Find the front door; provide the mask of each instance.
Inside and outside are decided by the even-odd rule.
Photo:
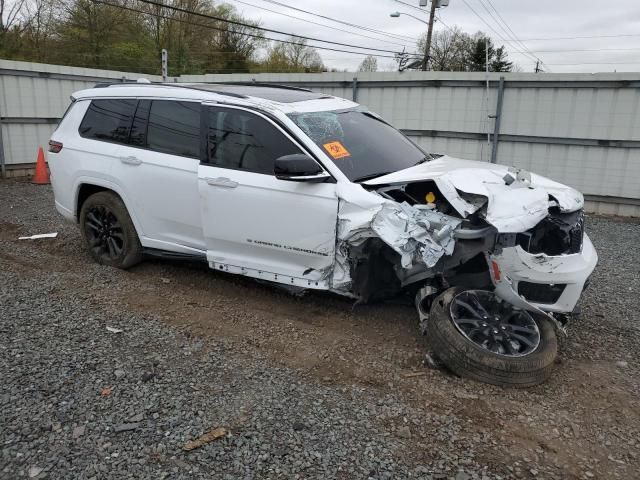
[[[207,162],[200,165],[198,171],[198,186],[201,202],[202,222],[209,264],[213,268],[308,288],[326,288],[328,284],[328,272],[334,261],[338,200],[335,193],[335,183],[310,183],[279,180],[273,174],[274,160],[280,156],[303,152],[302,148],[284,131],[263,115],[242,108],[213,106],[205,111]]]

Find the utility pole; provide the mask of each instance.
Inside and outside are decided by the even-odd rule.
[[[162,49],[161,56],[161,65],[162,77],[162,81],[165,82],[167,81],[168,71],[168,53],[166,49]]]
[[[435,14],[438,3],[439,0],[431,0],[431,7],[428,28],[425,50],[425,54],[422,66],[422,71],[426,71],[430,57],[430,52],[432,37]]]

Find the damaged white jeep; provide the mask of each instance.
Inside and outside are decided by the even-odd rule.
[[[502,166],[428,154],[376,115],[353,102],[292,87],[231,84],[153,84],[145,83],[104,85],[75,93],[71,106],[50,140],[48,157],[58,211],[77,223],[95,261],[121,268],[131,267],[147,255],[204,260],[213,269],[284,284],[291,288],[328,290],[366,303],[403,295],[415,298],[421,327],[436,357],[457,374],[499,385],[529,386],[542,382],[549,374],[557,351],[556,332],[572,313],[598,258],[584,229],[583,198],[579,192],[540,176]]]

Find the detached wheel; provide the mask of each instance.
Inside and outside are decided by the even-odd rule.
[[[105,191],[91,195],[84,203],[81,209],[80,216],[81,234],[94,260],[98,263],[124,269],[130,268],[142,260],[142,248],[133,223],[122,200],[115,193]]]
[[[427,339],[435,355],[452,371],[460,376],[500,386],[527,387],[542,383],[550,376],[557,353],[557,341],[553,325],[546,318],[539,318],[500,299],[491,291],[451,288],[436,298],[432,304],[426,327]]]

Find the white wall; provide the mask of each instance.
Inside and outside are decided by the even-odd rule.
[[[640,74],[619,73],[593,74],[490,74],[491,85],[488,94],[485,85],[486,75],[481,73],[423,72],[383,73],[339,73],[314,74],[261,74],[191,75],[179,77],[180,82],[219,82],[240,81],[273,82],[308,87],[314,90],[351,99],[353,94],[353,77],[357,76],[357,101],[380,114],[399,129],[413,130],[412,138],[429,151],[485,161],[490,161],[492,146],[487,144],[486,133],[494,130],[494,119],[487,116],[496,114],[497,80],[501,75],[506,78],[497,162],[524,168],[570,185],[593,197],[592,209],[612,213],[640,215]],[[158,77],[139,74],[17,62],[0,61],[0,115],[3,119],[2,134],[7,165],[34,162],[38,145],[45,145],[55,125],[51,123],[39,124],[19,122],[16,118],[56,119],[62,115],[73,91],[92,86],[99,81],[117,81],[123,77],[132,80],[142,76],[158,82]],[[627,204],[623,209],[614,205]]]

